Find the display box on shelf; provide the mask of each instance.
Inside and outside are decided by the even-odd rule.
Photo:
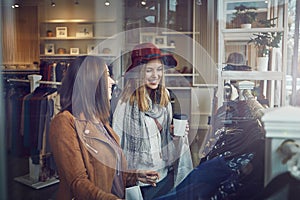
[[[76,34],[75,36],[78,37],[93,37],[93,25],[91,24],[79,24],[81,25],[77,25]]]

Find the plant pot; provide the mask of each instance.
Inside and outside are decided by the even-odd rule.
[[[241,28],[246,29],[250,29],[252,25],[249,23],[247,24],[241,24]]]
[[[269,57],[257,57],[257,71],[268,71],[268,65]]]

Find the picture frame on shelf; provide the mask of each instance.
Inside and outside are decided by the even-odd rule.
[[[140,33],[140,43],[154,43],[155,39],[154,41],[156,34],[154,33]]]
[[[167,46],[167,36],[155,36],[154,40],[154,44],[158,46]]]
[[[45,46],[45,50],[44,48],[45,55],[54,55],[55,53],[55,51],[54,44],[50,43],[46,43]]]
[[[67,27],[56,27],[56,37],[61,38],[66,38],[67,36]]]
[[[87,54],[97,54],[98,52],[97,48],[95,44],[90,44],[88,45],[87,46]]]
[[[79,26],[78,24],[76,28],[76,32],[75,36],[78,37],[93,37],[93,25],[91,24],[79,24]]]
[[[70,55],[79,55],[79,48],[70,48]]]

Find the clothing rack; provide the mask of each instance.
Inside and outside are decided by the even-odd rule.
[[[44,181],[39,181],[40,165],[38,164],[33,164],[32,160],[33,159],[29,158],[29,174],[24,175],[19,177],[15,177],[14,180],[31,187],[35,189],[40,189],[54,184],[59,183],[59,180],[55,177],[50,177],[48,180]],[[32,93],[36,88],[40,86],[40,84],[61,85],[61,82],[45,81],[41,81],[42,77],[41,75],[33,74],[32,75],[28,75],[28,80],[20,79],[9,79],[6,81],[11,82],[21,82],[30,83],[30,92]]]
[[[44,84],[57,85],[61,85],[61,82],[45,81],[41,81],[42,77],[41,75],[33,74],[32,75],[28,75],[28,79],[30,80],[18,79],[9,79],[6,81],[11,82],[26,82],[30,83],[30,92],[33,92],[36,88],[40,86],[40,84]]]

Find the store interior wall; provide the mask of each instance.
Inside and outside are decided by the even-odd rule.
[[[6,149],[5,134],[4,130],[5,118],[5,114],[3,104],[2,92],[0,92],[0,162],[1,160],[0,164],[0,199],[7,199],[6,196],[6,166],[4,161],[6,160]],[[2,15],[0,15],[0,38],[2,38]],[[0,91],[2,91],[2,86],[3,88],[2,82],[3,84],[2,77],[1,75],[0,78]],[[2,48],[0,48],[0,63],[2,63]],[[0,47],[2,47],[2,40],[0,40]],[[0,6],[1,14],[3,11],[2,6],[1,8]]]

